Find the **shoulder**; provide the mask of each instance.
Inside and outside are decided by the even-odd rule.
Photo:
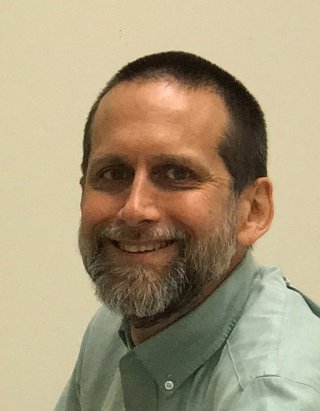
[[[260,271],[253,282],[251,293],[248,300],[241,318],[228,339],[227,344],[228,353],[232,362],[239,384],[243,389],[254,380],[264,378],[281,378],[295,383],[308,385],[320,393],[320,319],[313,313],[304,299],[297,291],[288,288],[279,270],[275,268],[266,269],[262,266]]]
[[[94,337],[108,338],[118,333],[118,330],[121,324],[122,318],[118,315],[111,312],[104,306],[101,306],[94,315],[89,324],[86,332],[89,333],[91,338]]]
[[[121,342],[118,332],[121,325],[122,319],[120,316],[109,311],[105,306],[101,306],[97,311],[89,323],[87,328],[82,342],[86,345],[94,343],[95,347],[101,345],[105,346],[105,343],[117,342],[117,344]]]
[[[84,335],[81,346],[78,361],[80,362],[79,369],[80,374],[91,372],[100,368],[101,364],[106,364],[111,365],[116,369],[116,361],[127,351],[119,336],[118,332],[122,320],[120,316],[112,313],[104,306],[101,306],[93,317],[88,326]]]

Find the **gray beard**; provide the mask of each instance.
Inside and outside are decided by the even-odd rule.
[[[116,312],[129,319],[149,321],[153,323],[178,312],[188,312],[188,307],[192,306],[199,295],[212,280],[219,282],[228,270],[236,250],[236,201],[229,200],[219,226],[207,240],[195,240],[188,232],[178,229],[165,230],[158,228],[136,230],[124,225],[109,225],[104,222],[96,226],[92,233],[87,233],[82,223],[79,227],[79,248],[83,259],[84,265],[94,284],[97,297],[103,303],[112,311]],[[143,264],[128,265],[122,260],[114,258],[109,258],[106,244],[112,240],[116,241],[137,240],[169,240],[174,239],[178,248],[177,256],[170,262],[162,266]]]

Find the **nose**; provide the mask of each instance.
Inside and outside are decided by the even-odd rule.
[[[144,223],[155,223],[159,221],[160,217],[160,211],[159,194],[156,189],[148,179],[146,175],[140,174],[136,174],[132,184],[122,207],[117,214],[120,221],[124,222],[129,226],[136,227]]]

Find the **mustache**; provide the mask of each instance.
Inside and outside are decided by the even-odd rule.
[[[108,242],[113,241],[117,242],[126,241],[166,241],[175,240],[180,253],[185,254],[185,247],[188,243],[188,239],[192,236],[185,230],[178,228],[142,227],[130,227],[125,224],[110,224],[104,221],[96,225],[93,230],[88,231],[82,223],[80,226],[78,236],[78,244],[85,268],[93,279],[101,275],[104,269],[105,263],[104,249]],[[101,267],[93,277],[91,273],[94,267]]]
[[[118,242],[125,241],[160,241],[179,240],[185,241],[188,236],[184,230],[173,228],[147,227],[149,228],[143,227],[145,228],[130,227],[126,225],[109,225],[103,224],[98,231],[100,232],[98,236],[101,241],[109,240]]]
[[[92,254],[97,255],[104,247],[108,241],[122,242],[123,241],[172,241],[170,240],[176,241],[180,244],[184,244],[191,239],[191,235],[184,229],[177,228],[153,227],[130,227],[125,224],[110,224],[104,221],[96,225],[92,231],[88,232],[82,224],[80,226],[78,236],[78,242],[80,250],[91,250]]]

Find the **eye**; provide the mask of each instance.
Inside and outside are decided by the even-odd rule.
[[[104,169],[95,176],[92,180],[92,184],[96,189],[112,193],[118,193],[125,189],[131,185],[134,178],[134,171],[131,167],[124,165],[112,165]]]
[[[105,170],[101,173],[101,178],[106,182],[118,182],[125,181],[133,179],[134,172],[133,171],[130,167],[124,166],[116,166],[118,167],[113,167],[109,169]]]
[[[153,182],[157,185],[165,189],[179,190],[182,189],[191,189],[196,187],[199,183],[199,179],[194,171],[188,167],[181,165],[175,165],[170,164],[166,165],[161,165],[157,167],[153,170],[152,177]]]
[[[192,174],[190,170],[185,167],[175,167],[177,166],[168,168],[165,174],[168,179],[171,180],[187,180],[191,178],[192,176]]]

